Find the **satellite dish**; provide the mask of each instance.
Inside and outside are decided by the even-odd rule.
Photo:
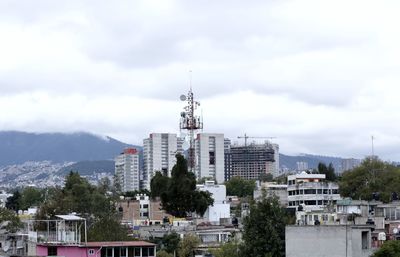
[[[187,141],[184,141],[183,145],[182,143],[182,147],[184,151],[188,150],[190,146],[188,142]]]
[[[186,101],[186,96],[185,95],[181,95],[180,98],[181,101]]]
[[[393,229],[393,234],[398,234],[399,230],[396,228]]]

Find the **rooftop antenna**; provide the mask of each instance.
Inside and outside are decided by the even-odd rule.
[[[186,101],[187,105],[183,109],[185,110],[181,112],[180,125],[180,130],[187,130],[189,137],[189,154],[188,158],[189,164],[189,170],[194,173],[195,161],[195,150],[194,148],[195,144],[194,140],[195,134],[199,129],[203,129],[203,124],[202,117],[197,116],[195,112],[198,107],[200,106],[200,102],[194,100],[192,89],[192,72],[190,69],[189,73],[190,77],[189,78],[189,84],[190,88],[187,95],[181,95],[180,98],[181,101]]]

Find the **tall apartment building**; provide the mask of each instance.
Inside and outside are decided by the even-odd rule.
[[[308,169],[308,162],[302,161],[298,161],[300,162],[296,162],[296,166],[297,166],[296,170],[299,171],[307,171]]]
[[[151,133],[149,138],[143,140],[143,154],[144,160],[143,181],[142,186],[150,191],[150,183],[156,171],[160,171],[167,176],[171,176],[171,172],[173,167],[176,163],[175,154],[183,152],[182,147],[183,143],[183,139],[179,137],[175,134],[169,133]]]
[[[223,134],[215,133],[198,133],[195,142],[195,173],[197,178],[209,177],[214,178],[219,185],[225,181],[224,174],[224,153],[225,143]]]
[[[231,146],[229,152],[226,157],[227,159],[227,166],[225,170],[227,181],[231,178],[236,176],[241,177],[245,179],[249,179],[258,180],[261,174],[266,174],[268,170],[271,172],[275,168],[274,150],[270,143],[261,144],[257,144],[253,143],[246,146]]]
[[[349,158],[347,159],[342,159],[341,164],[341,172],[351,170],[359,166],[360,166],[361,162],[359,159]]]
[[[127,148],[119,155],[115,159],[115,174],[121,186],[121,189],[123,192],[139,190],[140,188],[140,181],[139,158],[139,153],[137,149],[133,148]]]

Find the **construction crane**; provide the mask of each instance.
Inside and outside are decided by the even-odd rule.
[[[248,136],[245,132],[244,136],[239,136],[236,138],[240,139],[244,139],[245,141],[245,147],[247,147],[247,139],[251,138],[252,139],[274,139],[277,137],[254,137]]]

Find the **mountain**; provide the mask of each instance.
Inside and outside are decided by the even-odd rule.
[[[48,160],[56,163],[101,160],[111,160],[121,152],[125,147],[136,147],[140,149],[143,147],[134,146],[121,142],[110,137],[102,137],[92,134],[83,132],[75,133],[30,133],[14,131],[2,131],[0,134],[0,166],[19,164],[29,161],[41,161]]]
[[[320,163],[321,162],[327,164],[332,163],[335,169],[335,170],[339,171],[341,170],[341,166],[342,158],[338,157],[334,157],[324,156],[305,154],[297,156],[291,156],[283,154],[280,154],[280,166],[282,167],[284,166],[290,170],[296,170],[297,168],[297,162],[307,162],[308,164],[308,168],[311,169],[317,168],[319,162]]]
[[[84,176],[87,175],[91,175],[95,173],[103,173],[114,174],[115,169],[115,165],[114,161],[110,160],[101,160],[97,161],[81,161],[64,167],[57,172],[58,175],[67,175],[70,171],[74,171],[79,173],[79,174]]]

